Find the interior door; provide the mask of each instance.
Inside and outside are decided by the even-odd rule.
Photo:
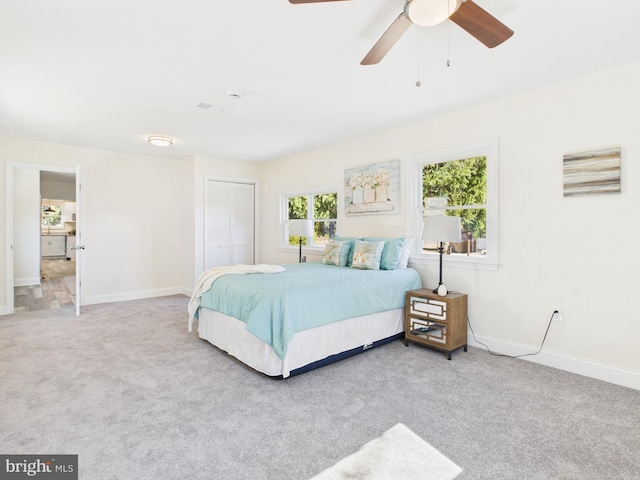
[[[205,204],[205,270],[210,268],[238,264],[255,264],[255,184],[242,182],[211,180],[207,180]]]
[[[76,254],[76,296],[75,300],[76,316],[80,316],[80,312],[82,297],[82,268],[81,268],[83,257],[84,248],[82,232],[82,197],[83,193],[82,189],[81,172],[80,166],[76,164],[76,221],[75,225],[76,229],[76,244],[75,248]]]
[[[34,285],[40,283],[41,259],[41,210],[40,175],[42,171],[55,172],[75,176],[76,189],[78,193],[78,177],[79,168],[53,167],[33,164],[13,163],[9,162],[7,166],[6,201],[6,231],[7,235],[6,262],[6,308],[0,307],[0,314],[7,313],[14,313],[15,309],[14,293],[15,281],[14,277],[16,260],[15,251],[18,245],[21,255],[18,259],[21,279],[36,280],[24,285]],[[24,207],[35,201],[33,209],[29,208],[28,212],[32,211],[35,230],[26,237],[23,236],[27,233],[19,217],[17,221],[15,217],[32,213],[25,213]],[[79,304],[81,297],[78,286],[81,270],[76,262],[76,313],[79,314]],[[35,176],[27,181],[25,172],[34,172]],[[24,263],[24,255],[30,260],[36,261],[36,265],[32,266],[30,262]],[[23,275],[26,267],[28,272],[34,271],[34,275]],[[18,185],[14,185],[15,176],[19,176]]]

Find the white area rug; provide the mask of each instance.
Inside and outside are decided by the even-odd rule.
[[[454,479],[461,473],[462,469],[404,425],[398,423],[379,437],[367,443],[357,452],[341,460],[333,466],[316,476],[312,480],[437,480]]]

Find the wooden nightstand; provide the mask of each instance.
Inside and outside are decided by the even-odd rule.
[[[467,294],[450,293],[443,297],[429,289],[420,289],[406,292],[405,315],[405,346],[409,346],[409,341],[428,346],[447,353],[447,359],[451,361],[451,352],[462,347],[467,352]]]

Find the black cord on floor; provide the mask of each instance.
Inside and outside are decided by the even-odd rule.
[[[513,356],[505,354],[498,353],[491,351],[489,347],[485,344],[477,340],[470,321],[469,316],[467,320],[473,337],[474,341],[479,344],[485,347],[488,352],[493,355],[496,356],[512,358],[518,358],[528,356],[533,356],[538,354],[541,352],[549,330],[555,314],[559,312],[556,309],[553,313],[550,319],[546,330],[541,344],[537,352],[518,355]]]

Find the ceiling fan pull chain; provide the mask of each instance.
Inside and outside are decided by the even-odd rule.
[[[451,21],[447,21],[447,59],[446,66],[450,68],[450,43],[451,39],[450,34]],[[449,9],[449,13],[448,17],[452,16]]]
[[[416,29],[416,33],[417,43],[416,47],[417,55],[417,76],[416,87],[420,87],[421,86],[420,75],[420,33],[419,29]]]

